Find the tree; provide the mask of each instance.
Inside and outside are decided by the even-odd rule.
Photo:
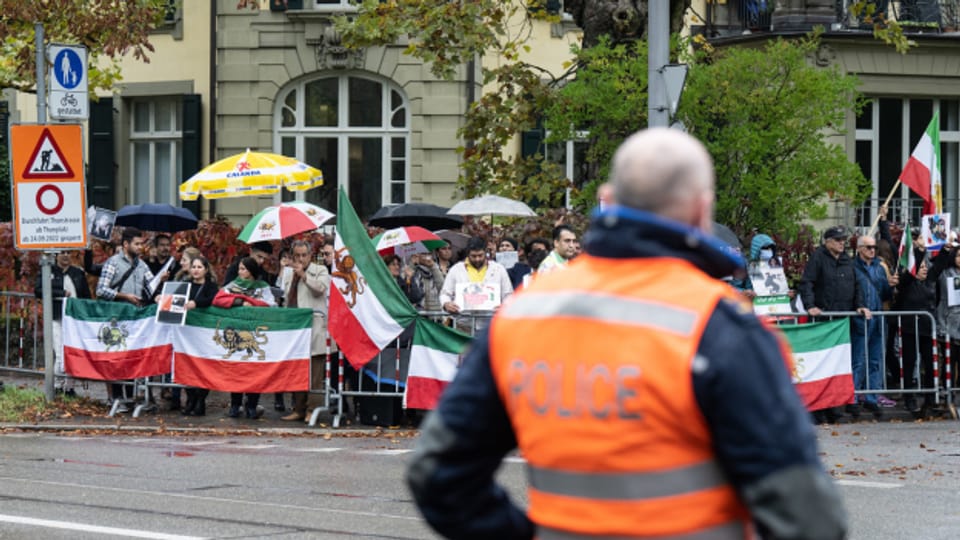
[[[155,50],[149,41],[149,32],[160,24],[171,6],[170,0],[36,0],[32,1],[14,0],[0,0],[0,88],[11,88],[25,92],[36,93],[36,58],[34,23],[43,23],[46,43],[60,43],[79,44],[87,47],[89,56],[88,80],[91,90],[101,89],[109,90],[120,77],[119,59],[129,53],[136,59],[148,62],[147,52]]]
[[[479,0],[452,2],[445,0],[398,0],[394,1],[364,0],[355,17],[337,19],[337,26],[345,45],[355,48],[396,43],[401,36],[410,36],[405,53],[424,61],[437,78],[451,79],[460,68],[488,55],[501,59],[496,68],[482,68],[481,84],[495,90],[482,94],[468,111],[460,135],[466,143],[459,148],[463,160],[458,184],[466,197],[488,192],[530,201],[536,199],[543,205],[558,205],[568,184],[560,167],[542,162],[542,155],[524,157],[505,155],[504,150],[518,133],[535,128],[555,86],[570,74],[554,76],[549,71],[521,60],[521,53],[529,50],[528,41],[534,20],[559,21],[559,15],[547,12],[544,0],[533,0],[527,3],[508,0]]]
[[[816,33],[798,41],[772,40],[762,49],[733,48],[720,51],[701,51],[694,60],[677,116],[695,137],[704,142],[714,159],[717,173],[717,218],[743,236],[751,227],[793,235],[803,219],[825,218],[828,195],[857,205],[867,197],[871,187],[856,164],[849,161],[842,148],[827,141],[825,136],[841,134],[847,111],[859,112],[862,104],[856,90],[858,82],[854,76],[842,74],[838,68],[814,68],[807,62],[819,43]]]
[[[580,50],[576,49],[578,70],[574,79],[557,91],[555,98],[544,111],[544,125],[550,136],[545,140],[549,144],[561,144],[565,141],[581,137],[585,132],[588,149],[585,157],[588,183],[579,190],[574,190],[571,197],[573,206],[585,210],[592,207],[596,200],[596,188],[600,181],[608,177],[610,160],[616,148],[626,137],[647,125],[647,42],[641,40],[615,44],[606,36],[593,47]]]
[[[548,17],[538,7],[505,0],[479,0],[455,3],[444,0],[365,0],[355,19],[340,18],[337,25],[349,47],[391,44],[404,34],[410,37],[406,52],[426,62],[437,77],[450,78],[459,66],[485,53],[505,59],[497,68],[483,71],[483,83],[494,90],[483,95],[470,107],[460,134],[465,140],[459,185],[466,196],[488,192],[537,201],[546,206],[559,204],[569,184],[559,167],[537,155],[529,157],[504,155],[504,150],[519,132],[543,126],[550,134],[547,143],[573,139],[575,131],[588,131],[589,184],[572,198],[581,209],[593,206],[595,185],[606,177],[613,150],[628,134],[646,126],[646,42],[599,39],[595,45],[578,51],[567,72],[556,77],[519,59],[528,35],[507,23],[520,17],[526,26],[536,18]],[[679,117],[707,144],[718,165],[718,218],[742,233],[753,226],[793,234],[803,218],[823,217],[828,194],[857,203],[869,187],[856,165],[848,161],[842,149],[823,140],[844,125],[846,111],[859,109],[855,80],[834,69],[822,70],[808,66],[805,59],[815,45],[817,36],[793,42],[775,40],[761,50],[715,50],[704,43],[694,57]],[[865,1],[857,4],[864,19],[891,31],[884,37],[903,51],[909,44],[895,26]]]

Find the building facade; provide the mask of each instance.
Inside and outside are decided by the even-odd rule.
[[[773,2],[731,0],[727,2],[695,2],[688,21],[694,33],[700,33],[716,46],[758,46],[768,39],[799,37],[817,25],[824,28],[820,47],[810,62],[821,67],[836,66],[844,73],[855,75],[860,83],[859,89],[867,101],[860,115],[848,114],[844,136],[833,140],[844,147],[849,158],[857,163],[873,187],[870,199],[858,208],[839,202],[834,205],[833,221],[867,228],[873,223],[879,206],[891,195],[891,219],[918,225],[923,201],[904,186],[894,188],[901,171],[935,113],[939,113],[944,211],[960,216],[960,31],[960,3],[954,0],[919,0],[895,2],[876,2],[878,11],[900,22],[906,35],[917,44],[904,55],[874,37],[872,22],[855,16],[846,6],[847,2],[808,0]]]

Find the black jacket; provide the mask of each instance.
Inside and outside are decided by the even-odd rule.
[[[899,278],[899,283],[894,307],[894,311],[925,311],[932,314],[936,307],[936,279],[931,279],[929,273],[926,280],[920,281],[907,271],[901,271]],[[930,318],[922,316],[902,316],[900,320],[902,325],[901,332],[908,334],[918,334],[922,336],[932,336]]]
[[[812,254],[805,268],[799,284],[799,292],[805,309],[816,307],[824,311],[853,311],[861,307],[865,307],[862,292],[857,285],[853,261],[845,251],[835,259],[825,246],[820,245]]]
[[[64,275],[73,281],[74,287],[77,293],[77,297],[83,299],[90,299],[92,296],[83,270],[74,266],[69,266],[65,272],[58,265],[53,265],[51,269],[51,284],[53,304],[53,319],[58,321],[62,319],[64,291]],[[38,274],[35,284],[35,296],[42,299],[42,274]]]
[[[193,300],[198,308],[205,308],[211,306],[214,298],[219,290],[216,284],[209,280],[206,280],[201,286],[197,286],[194,282],[191,287],[188,300]]]

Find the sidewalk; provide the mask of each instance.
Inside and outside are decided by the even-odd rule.
[[[350,414],[342,418],[338,428],[332,428],[333,415],[328,411],[321,412],[314,427],[303,421],[282,421],[281,417],[289,414],[292,401],[290,393],[284,394],[286,410],[282,412],[274,410],[274,394],[261,395],[260,404],[264,411],[260,419],[230,418],[226,416],[230,399],[228,393],[211,392],[206,401],[207,414],[202,417],[184,416],[178,411],[169,411],[170,401],[160,398],[160,389],[153,389],[156,409],[142,411],[137,419],[133,417],[133,410],[110,416],[105,383],[97,381],[77,381],[75,388],[76,396],[90,398],[97,406],[82,408],[83,414],[67,414],[26,424],[0,424],[0,428],[52,430],[112,429],[122,431],[166,431],[173,432],[250,434],[273,433],[290,435],[317,436],[416,436],[416,429],[407,425],[387,428],[360,424],[358,419]],[[0,371],[0,380],[6,388],[30,388],[43,391],[43,377],[14,372]],[[310,394],[307,421],[312,410],[322,404],[321,395]],[[180,399],[185,402],[185,395]]]

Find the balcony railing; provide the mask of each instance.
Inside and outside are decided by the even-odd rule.
[[[706,0],[704,6],[705,12],[701,14],[704,20],[702,31],[708,39],[760,32],[776,32],[777,28],[772,23],[776,0]],[[875,13],[881,13],[899,22],[907,34],[957,32],[960,28],[960,0],[902,0],[893,2],[877,0]],[[855,18],[849,10],[850,1],[836,0],[835,22],[827,31],[872,31],[872,22]]]
[[[923,210],[923,201],[918,198],[911,197],[907,200],[898,197],[891,200],[888,206],[888,221],[900,224],[908,223],[914,226],[920,226]],[[869,229],[874,223],[879,207],[883,203],[883,199],[871,199],[859,206],[847,206],[844,211],[845,215],[841,214],[840,221],[844,223],[851,224],[862,230]],[[951,214],[952,221],[951,228],[956,229],[960,228],[960,212],[960,199],[946,199],[942,199],[943,207],[943,212]]]

